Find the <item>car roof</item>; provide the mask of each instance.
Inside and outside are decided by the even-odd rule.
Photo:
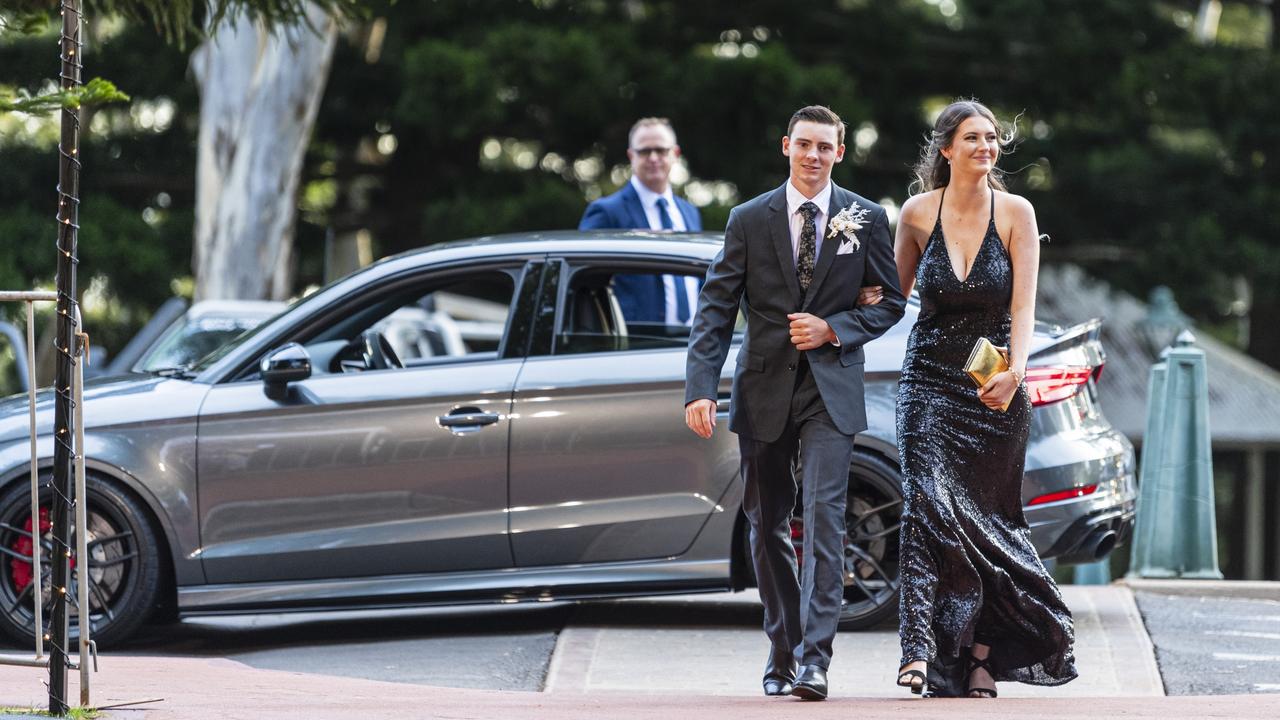
[[[559,230],[494,235],[435,244],[382,259],[375,264],[401,265],[406,264],[419,265],[423,260],[442,261],[457,258],[493,257],[548,254],[611,253],[646,255],[666,255],[705,260],[713,259],[723,246],[723,233],[686,233],[617,229],[585,231]]]

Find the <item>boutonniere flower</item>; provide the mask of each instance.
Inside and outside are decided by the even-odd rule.
[[[860,243],[854,233],[862,229],[864,220],[869,212],[867,208],[860,207],[855,203],[838,212],[828,223],[828,238],[834,238],[838,235],[844,235],[848,242],[852,242],[855,250],[860,249]]]

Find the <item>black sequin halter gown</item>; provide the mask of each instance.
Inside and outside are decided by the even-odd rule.
[[[968,649],[975,641],[991,647],[989,656],[996,680],[1055,686],[1075,678],[1072,619],[1058,589],[1041,562],[1031,542],[1021,503],[1021,487],[1032,406],[1024,388],[1019,388],[1006,413],[985,407],[976,396],[976,384],[962,371],[973,345],[983,335],[997,345],[1008,345],[1011,325],[1012,265],[994,222],[994,190],[989,224],[967,278],[959,280],[952,267],[940,222],[944,187],[936,223],[915,273],[922,309],[908,342],[897,402],[897,435],[904,479],[904,512],[901,529],[901,573],[900,634],[904,664],[916,660],[929,660],[929,684],[935,695],[965,696]]]

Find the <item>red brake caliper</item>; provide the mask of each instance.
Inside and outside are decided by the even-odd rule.
[[[803,551],[803,543],[804,525],[802,519],[793,517],[790,524],[790,531],[793,548],[796,554],[799,567],[803,567],[804,560]]]
[[[32,564],[29,560],[25,561],[15,558],[11,562],[11,569],[16,593],[21,593],[32,580],[33,576]],[[11,549],[30,558],[32,550],[32,538],[28,536],[19,536],[15,542],[11,545]],[[36,536],[41,536],[51,529],[51,523],[48,508],[41,507],[39,511],[40,523],[40,528]],[[31,518],[28,517],[22,529],[30,533],[32,526]]]

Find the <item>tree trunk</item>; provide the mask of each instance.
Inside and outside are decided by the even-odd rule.
[[[196,217],[194,259],[196,299],[285,299],[292,285],[292,244],[297,192],[303,159],[330,67],[337,36],[337,21],[312,4],[306,13],[310,24],[278,28],[273,33],[242,15],[225,23],[191,55],[201,99],[196,188]]]

